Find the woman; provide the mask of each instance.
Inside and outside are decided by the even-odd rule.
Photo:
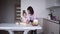
[[[35,18],[34,13],[34,11],[32,7],[30,5],[27,9],[28,13],[28,16],[29,20],[28,18],[29,22],[31,22],[32,23]],[[31,31],[31,34],[34,34],[32,33],[37,34],[36,29],[35,31]]]
[[[28,12],[28,16],[29,20],[28,18],[29,22],[33,22],[34,18],[35,20],[34,11],[33,9],[30,5],[27,9]]]

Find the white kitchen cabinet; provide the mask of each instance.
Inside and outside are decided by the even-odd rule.
[[[54,23],[50,22],[48,23],[48,27],[47,27],[49,30],[48,30],[48,34],[59,34],[59,24]],[[49,27],[49,28],[48,27]]]
[[[49,8],[55,6],[60,6],[60,0],[46,0],[46,7]]]
[[[59,34],[59,24],[54,23],[54,21],[52,22],[48,20],[44,20],[44,24],[43,28],[44,30],[44,34]]]

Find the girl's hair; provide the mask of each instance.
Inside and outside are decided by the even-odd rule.
[[[26,14],[25,10],[23,10],[23,15]]]
[[[34,11],[32,7],[30,6],[26,9],[29,10],[30,14],[33,15],[34,13]]]

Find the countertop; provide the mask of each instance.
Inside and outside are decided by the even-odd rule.
[[[46,20],[47,20],[54,23],[59,24],[60,24],[60,20],[55,20],[45,19]]]

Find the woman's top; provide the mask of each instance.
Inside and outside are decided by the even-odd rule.
[[[34,15],[28,15],[28,19],[30,22],[34,22],[32,21],[36,18],[35,17]]]

